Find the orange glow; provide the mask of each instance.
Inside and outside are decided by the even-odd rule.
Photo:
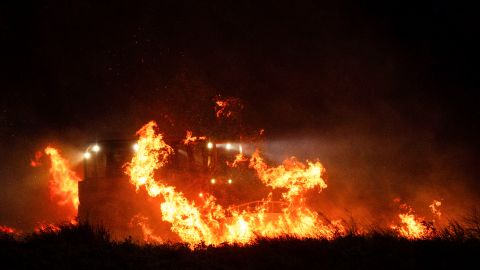
[[[221,243],[248,243],[253,241],[257,236],[274,237],[285,235],[291,235],[297,237],[317,237],[332,238],[337,233],[342,233],[344,229],[338,221],[326,224],[320,220],[317,213],[308,208],[303,197],[306,191],[316,188],[320,191],[327,187],[322,175],[324,168],[319,162],[308,162],[304,164],[293,158],[287,160],[281,165],[277,167],[269,167],[260,156],[259,152],[255,152],[250,161],[250,167],[254,168],[263,183],[272,188],[284,188],[288,190],[282,195],[285,201],[282,210],[274,215],[268,213],[271,196],[268,197],[252,211],[248,212],[232,208],[224,208],[216,203],[216,199],[211,195],[202,193],[198,195],[204,199],[198,207],[193,201],[189,201],[184,195],[173,187],[154,179],[154,172],[162,167],[173,149],[163,141],[162,136],[156,132],[156,123],[152,121],[147,124],[137,132],[139,149],[126,168],[126,172],[137,189],[144,186],[151,197],[161,196],[164,200],[160,205],[162,219],[170,223],[172,232],[176,233],[182,240],[193,246],[202,242],[208,245],[217,245]]]
[[[405,204],[403,204],[399,207],[405,211],[405,213],[400,213],[398,216],[400,220],[400,225],[391,225],[391,228],[397,232],[399,236],[404,237],[411,240],[416,239],[421,239],[428,238],[432,237],[434,232],[433,229],[433,225],[428,223],[424,218],[416,216],[412,208]]]
[[[152,229],[148,226],[148,218],[140,215],[137,215],[133,217],[131,222],[129,223],[131,224],[139,226],[141,228],[143,235],[143,240],[145,243],[154,244],[158,244],[163,242],[162,238],[154,234]]]
[[[232,97],[222,98],[219,95],[215,100],[215,113],[217,118],[230,118],[243,109],[243,105],[240,99]]]
[[[183,142],[186,146],[188,144],[195,143],[197,141],[202,140],[206,140],[206,136],[204,136],[194,137],[192,131],[188,131],[187,129],[186,137],[183,141]]]
[[[227,118],[231,116],[232,112],[227,110],[228,102],[225,100],[218,100],[214,103],[216,103],[215,111],[216,113],[216,117],[219,118],[223,117]]]
[[[432,213],[439,218],[441,217],[441,213],[439,209],[438,208],[443,204],[440,201],[434,200],[431,205],[429,205],[430,208]]]
[[[14,229],[10,227],[2,225],[0,225],[0,233],[7,234],[17,234],[17,231]]]
[[[231,162],[227,161],[227,165],[230,167],[236,167],[241,163],[249,161],[249,159],[241,152],[235,156],[235,158],[234,162]]]
[[[38,233],[51,232],[58,232],[62,229],[60,227],[54,224],[49,224],[41,223],[34,228],[34,232]]]
[[[55,199],[59,205],[71,208],[71,219],[75,218],[77,214],[79,202],[78,193],[78,183],[81,179],[77,176],[75,172],[69,168],[68,162],[62,157],[57,149],[49,146],[45,149],[45,153],[49,156],[51,161],[50,174],[51,176],[49,184],[51,197],[54,201]]]
[[[40,161],[40,160],[43,155],[44,154],[40,151],[37,151],[35,154],[35,159],[30,162],[30,165],[33,167],[38,167],[42,165]]]
[[[157,127],[155,122],[151,121],[139,130],[137,133],[140,137],[137,142],[138,148],[131,162],[126,165],[126,172],[131,178],[131,183],[135,185],[137,190],[142,186],[145,186],[150,196],[155,197],[160,193],[160,188],[154,179],[154,171],[162,166],[167,162],[167,158],[174,150],[163,141],[163,134],[156,135],[155,130]]]

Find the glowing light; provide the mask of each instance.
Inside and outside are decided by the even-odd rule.
[[[126,172],[130,177],[130,182],[138,188],[143,187],[151,197],[162,196],[159,212],[163,221],[170,223],[170,230],[191,247],[201,243],[208,245],[218,245],[222,243],[238,243],[245,244],[253,241],[258,237],[279,237],[283,235],[291,235],[299,238],[320,237],[330,239],[345,232],[340,222],[335,220],[326,222],[321,219],[316,211],[312,211],[304,202],[303,198],[306,192],[315,188],[321,190],[327,187],[322,176],[324,168],[318,161],[303,163],[293,158],[287,159],[283,164],[276,167],[270,167],[265,162],[258,151],[249,159],[241,157],[256,173],[262,182],[271,189],[283,189],[281,211],[275,216],[266,215],[270,209],[272,199],[271,195],[267,197],[256,207],[248,212],[233,208],[225,209],[216,202],[216,198],[209,194],[197,193],[202,202],[190,201],[185,195],[174,187],[155,177],[155,171],[163,168],[173,150],[163,139],[163,135],[159,133],[156,123],[152,121],[145,125],[137,132],[139,136],[138,143],[140,147],[126,167]],[[215,178],[211,178],[209,183],[218,184]],[[227,179],[226,183],[233,183],[233,179]]]
[[[232,145],[229,143],[226,144],[226,149],[229,150],[232,148]]]
[[[50,193],[53,200],[57,201],[58,205],[69,207],[70,209],[71,220],[73,221],[77,213],[79,203],[78,190],[78,183],[81,179],[76,175],[74,171],[70,169],[68,162],[62,157],[57,149],[50,147],[46,147],[45,152],[50,158],[51,162],[50,173],[51,177],[50,182]]]
[[[92,151],[97,152],[101,151],[100,150],[100,146],[96,144],[92,147]]]
[[[207,148],[210,149],[214,148],[213,147],[213,143],[212,142],[208,142],[207,144]]]
[[[240,154],[243,154],[243,149],[242,145],[239,145],[239,150]]]
[[[206,138],[206,136],[202,136],[196,137],[198,136],[193,136],[193,132],[188,130],[187,129],[186,137],[183,141],[184,144],[186,145],[194,143],[200,140],[205,140]]]
[[[233,180],[232,182],[232,179],[228,179],[228,184],[232,184]]]
[[[10,227],[6,226],[0,225],[0,233],[11,234],[17,233],[16,232],[16,230]]]
[[[134,143],[132,147],[135,152],[137,152],[139,149],[139,147],[138,143],[135,143],[135,145]]]
[[[400,225],[392,225],[389,227],[396,231],[402,237],[409,239],[423,239],[432,237],[434,232],[432,229],[431,225],[429,225],[423,217],[418,217],[414,212],[412,208],[406,204],[402,204],[400,207],[405,213],[398,214],[400,221]]]
[[[91,153],[89,152],[85,152],[83,155],[83,156],[85,159],[89,159],[91,157]]]
[[[439,209],[438,208],[443,204],[440,201],[436,200],[435,199],[431,205],[429,205],[430,210],[431,208],[432,213],[438,217],[441,217],[441,213]]]

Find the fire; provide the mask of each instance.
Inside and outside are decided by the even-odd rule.
[[[398,216],[400,220],[401,226],[391,225],[392,229],[398,232],[398,234],[402,237],[413,240],[414,239],[421,239],[433,237],[432,236],[434,232],[433,225],[427,222],[424,218],[416,216],[412,208],[405,204],[402,204],[400,207],[406,211],[406,213],[400,213]]]
[[[160,193],[160,188],[154,179],[154,174],[155,170],[163,166],[167,162],[167,158],[174,150],[164,142],[161,134],[155,135],[156,123],[151,121],[139,130],[136,134],[140,137],[137,143],[138,147],[132,160],[126,167],[126,172],[131,178],[131,183],[135,185],[137,190],[142,186],[145,186],[150,196],[155,197]]]
[[[227,165],[232,168],[235,167],[239,166],[239,164],[245,162],[249,161],[249,160],[242,152],[244,151],[242,151],[235,156],[235,160],[232,162],[227,161]],[[242,150],[241,145],[240,146],[240,150]]]
[[[17,234],[17,231],[14,229],[10,227],[2,225],[0,225],[0,234]]]
[[[78,193],[78,183],[81,179],[77,176],[75,172],[69,168],[69,164],[60,154],[58,150],[50,146],[45,149],[45,153],[50,157],[51,163],[50,171],[51,177],[49,185],[50,185],[50,191],[52,199],[58,200],[58,204],[62,206],[67,206],[71,207],[73,211],[72,218],[76,216],[78,209],[79,202]]]
[[[30,165],[33,167],[38,167],[42,165],[42,163],[40,161],[41,157],[42,159],[43,153],[41,151],[37,151],[35,154],[35,159],[30,162]]]
[[[256,151],[250,160],[250,167],[256,170],[257,174],[264,184],[273,188],[287,188],[288,192],[284,193],[283,196],[287,201],[291,201],[294,197],[299,197],[304,194],[307,190],[317,187],[321,190],[325,189],[327,186],[322,176],[325,170],[322,164],[318,161],[314,163],[310,162],[306,165],[298,161],[293,157],[284,161],[283,164],[275,168],[269,168],[263,160],[258,151]]]
[[[58,232],[62,229],[60,227],[54,224],[48,223],[40,223],[34,228],[34,232],[38,233],[51,232]]]
[[[154,234],[152,229],[148,226],[148,218],[141,215],[137,215],[132,218],[132,219],[130,223],[131,225],[135,225],[140,227],[142,231],[143,235],[143,242],[151,244],[162,243],[163,241],[161,237]]]
[[[157,134],[156,122],[151,121],[138,131],[138,148],[131,162],[126,165],[126,173],[130,176],[131,182],[138,189],[144,186],[151,197],[160,196],[164,200],[160,205],[162,219],[170,223],[172,232],[176,233],[182,240],[193,246],[200,243],[216,245],[222,243],[247,243],[253,241],[257,236],[274,237],[285,235],[292,235],[298,237],[320,237],[331,238],[337,233],[344,230],[339,224],[325,224],[319,219],[318,214],[307,207],[303,196],[305,192],[314,188],[321,190],[327,187],[322,175],[325,169],[319,162],[312,162],[302,163],[293,158],[287,160],[281,165],[277,167],[269,167],[260,156],[259,152],[255,153],[250,160],[250,167],[255,169],[262,182],[272,188],[283,188],[288,190],[282,194],[286,204],[276,217],[268,217],[267,212],[271,197],[267,197],[262,204],[257,207],[251,212],[242,211],[231,208],[226,209],[217,203],[212,195],[200,193],[199,197],[203,198],[201,205],[196,205],[194,201],[190,201],[180,192],[173,187],[156,180],[154,176],[155,171],[165,165],[168,155],[173,152],[172,148],[165,143],[161,134]]]
[[[206,136],[195,137],[193,136],[193,132],[187,130],[186,137],[183,141],[184,144],[187,145],[195,142],[201,140],[206,140]]]
[[[231,111],[226,110],[227,108],[228,102],[225,100],[218,100],[214,103],[216,103],[216,107],[215,112],[216,110],[216,118],[225,117],[227,118],[231,116]]]
[[[232,97],[222,98],[219,95],[215,100],[215,113],[217,118],[229,118],[237,113],[237,112],[242,110],[244,106],[243,105],[240,99]]]
[[[441,213],[439,209],[438,208],[443,204],[440,201],[434,200],[430,206],[429,204],[429,208],[430,208],[432,213],[439,218],[441,217]]]

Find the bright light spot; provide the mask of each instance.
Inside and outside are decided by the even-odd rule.
[[[232,184],[233,180],[232,182],[232,179],[228,179],[228,184]]]
[[[92,148],[93,151],[95,152],[99,152],[100,150],[100,149],[99,145],[95,144]]]
[[[243,153],[243,149],[242,145],[239,145],[239,151],[242,155]]]
[[[85,152],[83,156],[84,156],[85,159],[89,159],[91,157],[91,153],[89,152]]]
[[[208,149],[212,149],[213,147],[213,143],[212,142],[208,142],[207,147]]]
[[[199,193],[199,197],[203,197],[203,193]]]
[[[213,178],[210,180],[211,184],[215,184],[216,182],[216,180],[217,179]]]
[[[139,148],[139,146],[136,142],[135,145],[134,143],[132,147],[135,152],[137,152]]]
[[[229,150],[232,148],[232,145],[229,143],[226,144],[226,149]]]

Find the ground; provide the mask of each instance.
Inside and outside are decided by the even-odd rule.
[[[452,268],[457,269],[476,264],[476,255],[480,254],[480,239],[462,237],[452,238],[439,237],[434,239],[412,241],[383,232],[360,236],[343,236],[331,241],[319,239],[305,239],[301,240],[292,238],[272,239],[259,239],[253,244],[247,246],[227,245],[216,247],[198,246],[192,250],[184,244],[140,245],[131,241],[113,242],[109,240],[108,233],[103,230],[93,230],[87,226],[63,228],[61,232],[49,232],[30,235],[22,240],[16,240],[5,235],[0,242],[0,255],[4,265],[13,265],[17,268],[80,269],[114,268],[131,269],[303,269],[428,269],[437,268],[441,269]]]

